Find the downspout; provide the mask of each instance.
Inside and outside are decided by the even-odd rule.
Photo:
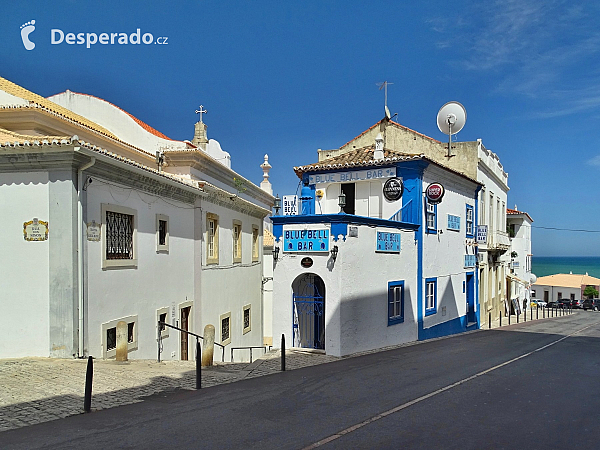
[[[95,164],[96,158],[92,155],[90,161],[82,166],[78,170],[78,212],[77,216],[78,240],[77,250],[78,276],[78,317],[79,321],[78,332],[78,357],[83,359],[84,355],[84,300],[83,277],[84,266],[83,261],[83,209],[82,200],[83,178],[83,172]],[[74,147],[75,152],[79,151],[81,147]]]

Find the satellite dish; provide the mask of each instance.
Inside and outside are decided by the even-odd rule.
[[[466,122],[466,110],[462,104],[458,102],[449,102],[442,106],[437,115],[437,125],[441,132],[449,136],[448,151],[448,157],[451,157],[451,146],[452,136],[462,130]]]
[[[391,119],[391,115],[389,109],[386,104],[385,109],[385,114],[387,118],[387,119]]]

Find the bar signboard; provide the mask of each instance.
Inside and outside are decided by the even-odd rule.
[[[288,229],[284,230],[283,243],[283,252],[329,252],[329,241],[330,231],[328,228],[318,227],[310,227],[312,228],[298,229]]]

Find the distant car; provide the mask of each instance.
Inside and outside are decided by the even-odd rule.
[[[558,308],[559,306],[559,301],[557,300],[553,300],[549,302],[548,301],[547,308]]]
[[[558,307],[561,308],[565,308],[567,309],[572,307],[572,301],[569,299],[559,299],[558,302]]]
[[[585,299],[582,304],[582,308],[585,310],[590,309],[596,311],[600,310],[600,299]]]
[[[531,307],[534,307],[543,308],[547,306],[547,304],[545,301],[541,300],[535,300],[535,299],[531,301]]]
[[[583,301],[579,299],[574,299],[576,300],[571,300],[571,307],[574,309],[582,309],[583,305]]]

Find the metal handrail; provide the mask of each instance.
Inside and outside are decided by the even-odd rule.
[[[231,349],[231,362],[234,362],[234,357],[233,359],[234,354],[234,350],[241,349],[249,349],[250,351],[250,363],[252,363],[252,349],[257,348],[263,349],[265,354],[267,351],[267,347],[269,347],[268,345],[264,345],[262,346],[253,346],[233,347]]]
[[[169,324],[165,322],[158,321],[158,362],[160,362],[161,344],[162,339],[161,334],[162,329],[161,325],[167,326],[169,327],[196,337],[196,339],[204,339],[204,337],[195,333],[177,327]],[[222,348],[222,363],[224,361],[225,346],[215,341],[214,344]]]

